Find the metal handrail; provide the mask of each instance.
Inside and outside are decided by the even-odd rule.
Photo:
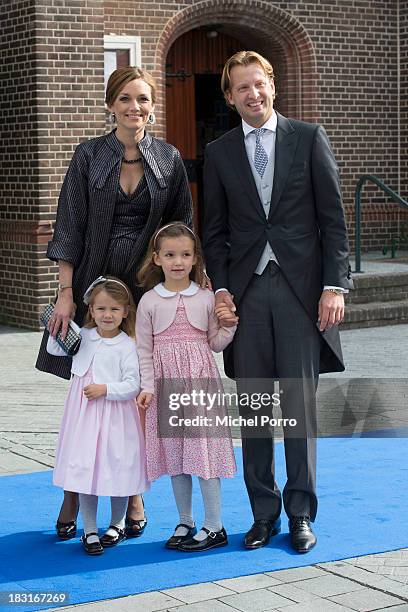
[[[395,192],[374,175],[363,175],[359,180],[356,187],[355,196],[355,272],[361,272],[361,192],[363,184],[367,181],[370,181],[374,183],[384,191],[392,200],[403,208],[408,210],[408,203]]]

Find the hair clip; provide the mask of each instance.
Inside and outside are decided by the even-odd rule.
[[[83,297],[83,302],[87,305],[89,305],[91,295],[93,290],[96,286],[105,282],[113,282],[119,284],[126,290],[130,302],[130,296],[129,291],[125,284],[118,280],[117,279],[107,278],[103,276],[99,276],[98,278],[93,281],[86,291]]]
[[[172,226],[177,226],[182,227],[188,230],[192,235],[194,239],[194,241],[196,241],[196,237],[193,231],[186,225],[180,222],[172,222],[162,227],[156,232],[153,243],[153,248],[154,246],[155,248],[158,235],[164,230]]]

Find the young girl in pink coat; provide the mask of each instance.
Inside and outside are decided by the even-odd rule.
[[[71,371],[73,376],[66,401],[59,437],[53,477],[54,484],[66,490],[79,493],[80,509],[84,526],[83,547],[88,554],[97,555],[104,552],[104,548],[115,546],[125,538],[124,526],[128,496],[142,493],[149,487],[146,471],[144,438],[135,399],[141,389],[138,362],[134,338],[135,320],[135,306],[130,291],[124,283],[112,277],[99,277],[85,292],[84,301],[89,307],[81,333],[81,344],[78,352],[73,358]],[[111,497],[112,516],[110,526],[106,533],[99,539],[96,521],[98,499],[100,495]],[[65,354],[50,334],[46,350],[54,355],[61,356]]]
[[[229,427],[217,427],[215,414],[205,405],[177,406],[181,392],[192,398],[192,390],[206,392],[221,388],[218,370],[211,350],[222,351],[232,340],[236,327],[221,328],[214,310],[214,294],[200,287],[204,276],[202,255],[199,240],[192,231],[182,223],[176,222],[163,227],[153,237],[138,278],[148,290],[139,303],[136,319],[136,335],[141,375],[141,392],[137,399],[139,407],[146,409],[146,447],[148,479],[152,481],[163,475],[170,475],[180,521],[165,547],[189,552],[202,551],[227,544],[227,535],[221,521],[220,477],[234,477],[236,469]],[[201,530],[197,533],[192,514],[192,475],[198,476],[205,509],[205,518]],[[197,427],[183,422],[182,417],[202,417]],[[226,415],[225,407],[217,406],[216,414],[221,418]]]

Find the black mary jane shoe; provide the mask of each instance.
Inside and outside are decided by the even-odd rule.
[[[108,529],[114,530],[116,533],[115,537],[106,533],[100,538],[101,545],[105,548],[113,547],[117,545],[126,538],[125,530],[120,528],[115,525],[110,525]]]
[[[179,536],[173,535],[165,542],[165,547],[169,549],[177,549],[180,544],[190,539],[195,535],[197,531],[195,526],[191,527],[185,524],[178,524],[174,531],[176,532],[179,527],[185,527],[188,531],[186,535]]]
[[[125,533],[127,538],[136,538],[142,536],[147,524],[147,518],[141,519],[132,519],[126,516],[125,523]]]
[[[77,524],[76,520],[71,521],[67,522],[62,522],[57,519],[56,528],[56,532],[59,539],[63,540],[67,540],[71,539],[75,537],[77,533]]]
[[[84,549],[86,553],[92,556],[103,554],[104,550],[99,539],[97,542],[89,543],[87,542],[87,538],[92,535],[98,536],[98,534],[94,532],[91,532],[80,537],[81,542]]]
[[[204,527],[201,529],[207,533],[207,537],[201,541],[197,541],[196,539],[192,538],[182,543],[178,546],[178,550],[185,552],[202,552],[214,548],[224,546],[228,544],[227,534],[224,528],[217,532],[211,531]]]

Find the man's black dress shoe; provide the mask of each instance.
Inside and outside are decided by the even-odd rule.
[[[213,532],[209,530],[202,526],[202,530],[208,534],[206,538],[202,541],[198,541],[193,538],[181,543],[178,547],[178,550],[186,552],[200,552],[208,550],[213,548],[218,547],[224,546],[228,544],[227,534],[224,528],[217,532]]]
[[[165,547],[169,549],[177,549],[180,544],[191,539],[195,535],[197,531],[195,526],[191,527],[185,524],[178,524],[175,529],[175,533],[179,527],[185,527],[188,531],[186,535],[178,536],[174,535],[169,538],[165,543]]]
[[[301,553],[307,553],[315,546],[317,539],[310,526],[310,518],[307,516],[301,516],[297,517],[291,517],[289,520],[289,528],[291,540],[291,544],[295,551]]]
[[[279,518],[274,521],[265,519],[256,520],[245,536],[244,540],[244,544],[247,549],[254,549],[262,547],[268,544],[270,537],[279,534],[281,529],[281,520]]]

